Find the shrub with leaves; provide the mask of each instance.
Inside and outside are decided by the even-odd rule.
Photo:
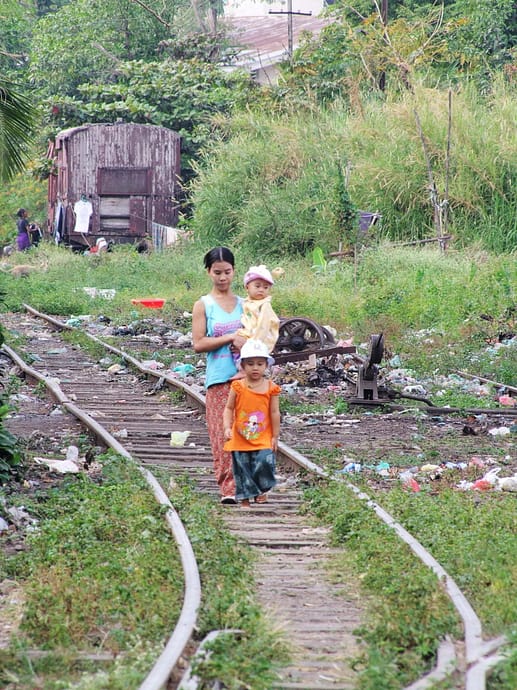
[[[9,412],[9,406],[0,399],[0,485],[5,484],[11,477],[19,475],[21,468],[21,455],[18,446],[17,440],[5,427],[3,421]]]
[[[162,126],[178,131],[182,138],[182,176],[189,176],[191,160],[196,158],[200,146],[208,141],[211,135],[211,119],[215,114],[230,112],[234,106],[253,99],[254,84],[246,73],[239,71],[226,73],[219,66],[196,58],[185,60],[167,59],[161,62],[148,62],[136,60],[119,63],[116,78],[96,83],[84,83],[78,87],[79,97],[54,97],[52,101],[56,112],[51,125],[56,129],[88,123],[121,121]]]

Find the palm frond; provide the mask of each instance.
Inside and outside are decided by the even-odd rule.
[[[24,166],[32,139],[32,134],[34,123],[34,117],[31,104],[23,95],[17,92],[12,83],[0,78],[0,180],[6,181],[12,178],[16,172],[20,171]]]

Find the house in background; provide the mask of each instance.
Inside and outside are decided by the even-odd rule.
[[[230,0],[225,5],[225,21],[234,46],[242,48],[234,66],[246,69],[251,72],[258,83],[265,84],[275,84],[278,78],[278,64],[289,58],[290,41],[293,49],[297,47],[301,33],[307,31],[316,35],[333,20],[322,14],[327,5],[326,0],[290,0],[282,2],[268,2],[248,0]],[[289,14],[290,9],[293,14]]]

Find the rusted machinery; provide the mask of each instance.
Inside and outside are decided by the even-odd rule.
[[[276,363],[280,364],[308,359],[311,355],[320,356],[325,356],[333,354],[355,353],[357,349],[353,346],[342,346],[336,344],[333,334],[326,328],[305,317],[280,318],[279,337],[273,353]]]
[[[380,404],[378,386],[379,365],[382,360],[384,352],[384,337],[383,333],[371,335],[368,356],[364,358],[357,355],[355,346],[344,346],[336,344],[333,334],[326,328],[305,317],[295,317],[280,319],[279,337],[273,355],[277,364],[301,361],[313,357],[326,357],[336,354],[352,354],[357,365],[357,375],[352,377],[345,374],[345,378],[356,385],[355,397],[348,402],[359,404]]]
[[[381,362],[384,352],[384,338],[383,333],[371,335],[368,357],[359,365],[357,376],[356,393],[357,399],[361,401],[368,400],[379,400],[377,381],[379,368],[377,365]]]

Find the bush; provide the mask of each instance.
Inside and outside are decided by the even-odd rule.
[[[340,241],[348,242],[349,232],[342,222],[343,198],[337,190],[345,167],[350,171],[345,186],[350,206],[382,213],[382,232],[392,240],[412,240],[435,234],[426,158],[414,115],[418,112],[440,202],[448,187],[449,231],[459,245],[480,241],[485,249],[508,252],[517,247],[517,197],[515,183],[517,152],[514,134],[508,126],[516,103],[513,87],[496,82],[491,95],[484,97],[468,86],[453,96],[450,174],[446,180],[449,111],[447,90],[417,88],[415,92],[383,102],[373,100],[364,103],[361,115],[351,115],[343,104],[337,103],[325,110],[282,117],[264,111],[240,116],[232,121],[233,136],[213,145],[191,189],[194,209],[193,228],[200,239],[212,243],[238,242],[246,251],[263,256],[303,254],[318,244],[326,252],[336,250]]]
[[[17,440],[5,427],[3,421],[9,412],[9,407],[0,397],[0,485],[4,484],[14,476],[18,476],[21,469],[21,455],[18,446]]]

